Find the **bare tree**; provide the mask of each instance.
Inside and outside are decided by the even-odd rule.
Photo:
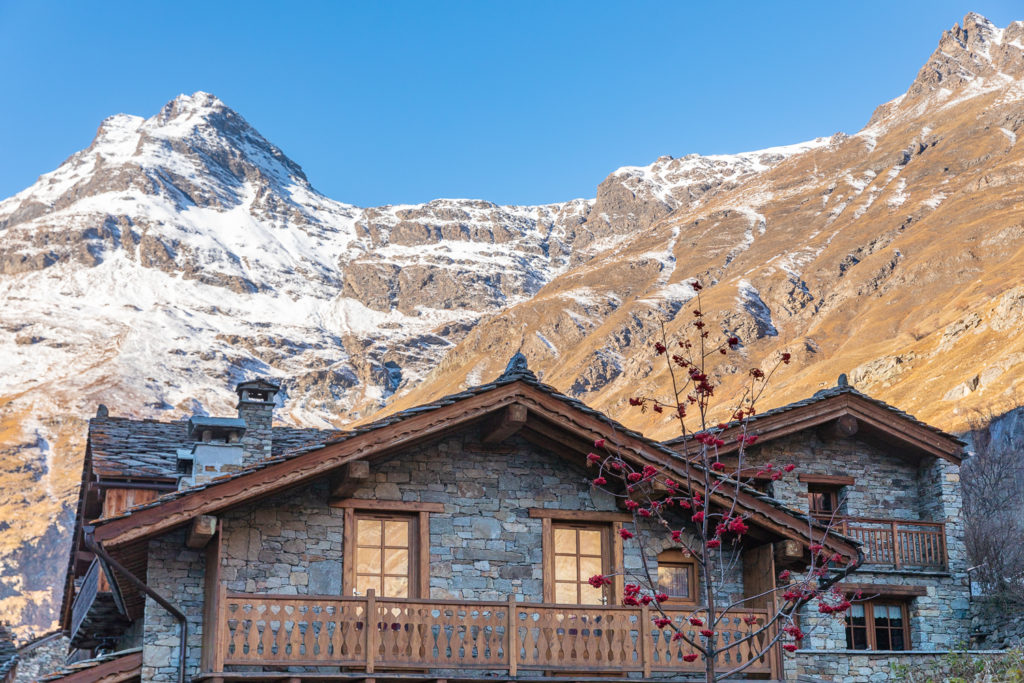
[[[1021,458],[1024,445],[1019,437],[995,438],[989,428],[994,416],[972,420],[971,438],[975,450],[961,467],[961,482],[964,506],[966,548],[971,562],[975,566],[974,577],[992,597],[1024,604],[1024,545],[1006,541],[1024,538],[1024,464]]]
[[[672,385],[670,399],[641,395],[629,399],[633,406],[670,417],[677,423],[681,437],[678,463],[660,468],[650,465],[637,469],[603,440],[595,441],[595,451],[587,456],[589,464],[599,470],[592,483],[613,495],[633,514],[633,523],[620,530],[624,541],[637,544],[643,567],[623,577],[623,604],[646,606],[657,635],[676,644],[678,659],[691,664],[701,658],[707,683],[732,677],[764,658],[780,643],[783,650],[793,653],[807,635],[796,616],[807,603],[817,602],[819,613],[842,618],[852,603],[835,585],[855,567],[857,559],[828,552],[825,545],[831,522],[807,523],[808,562],[801,572],[783,571],[754,596],[726,595],[727,585],[739,562],[751,512],[748,506],[754,479],[790,477],[796,466],[787,463],[747,464],[746,451],[758,439],[746,429],[774,372],[791,361],[789,353],[780,354],[768,369],[750,368],[743,394],[731,407],[731,424],[711,424],[710,417],[716,386],[710,370],[716,360],[736,353],[741,341],[732,335],[713,344],[700,300],[701,283],[692,281],[696,303],[687,338],[670,342],[662,324],[661,340],[654,345],[654,354],[665,359]],[[696,563],[702,592],[695,607],[682,609],[669,605],[670,596],[660,589],[649,550],[652,544],[668,547]],[[725,430],[735,435],[735,454],[720,458]],[[613,584],[612,576],[598,575],[589,580],[596,588]]]

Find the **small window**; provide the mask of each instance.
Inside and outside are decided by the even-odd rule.
[[[910,649],[908,609],[906,602],[885,598],[852,605],[846,620],[846,631],[847,649],[860,650],[879,650],[900,651]]]
[[[808,509],[810,514],[822,516],[831,516],[837,512],[839,507],[839,487],[835,486],[820,484],[808,484]]]
[[[658,556],[657,585],[659,591],[669,596],[668,604],[695,604],[697,600],[696,596],[698,592],[696,561],[683,559],[679,551],[666,551]]]
[[[366,595],[371,587],[379,597],[410,598],[410,586],[415,585],[413,573],[416,566],[411,557],[414,534],[415,518],[411,516],[395,516],[356,514],[355,589],[359,595]]]
[[[595,575],[609,573],[607,558],[608,530],[606,525],[557,524],[553,524],[553,560],[554,602],[564,604],[606,604],[608,600],[608,587],[598,588],[591,585],[588,580]]]

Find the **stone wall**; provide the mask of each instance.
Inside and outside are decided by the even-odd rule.
[[[188,549],[185,545],[185,530],[179,530],[150,541],[147,583],[159,594],[165,597],[187,616],[188,626],[186,680],[198,672],[201,651],[204,571],[204,553]],[[162,607],[147,596],[144,614],[143,659],[141,677],[143,681],[177,681],[177,676],[180,638],[179,625],[175,618]]]
[[[879,593],[884,594],[886,586],[912,586],[926,590],[926,595],[908,599],[911,644],[915,650],[946,650],[966,645],[971,633],[966,569],[967,561],[963,538],[962,503],[959,487],[959,467],[943,460],[926,456],[918,463],[854,438],[822,441],[814,431],[806,430],[799,434],[769,442],[752,449],[748,459],[749,464],[773,463],[778,466],[793,462],[798,469],[771,485],[769,494],[796,509],[807,512],[807,484],[799,481],[798,474],[840,475],[854,477],[855,484],[841,488],[841,514],[859,517],[945,522],[949,571],[898,571],[882,566],[865,565],[848,578],[851,583],[879,585]],[[803,664],[795,671],[792,657],[787,659],[787,671],[793,678],[799,673],[814,674],[815,661],[826,667],[820,673],[840,672],[835,680],[887,680],[887,659],[861,653],[843,655],[846,645],[844,621],[820,615],[814,602],[802,613],[802,626],[812,634],[804,642]]]
[[[444,504],[444,513],[430,513],[430,597],[440,599],[503,600],[513,593],[522,601],[543,601],[542,550],[542,519],[529,517],[529,508],[619,511],[612,497],[590,487],[588,473],[525,440],[509,439],[499,453],[472,450],[476,435],[467,432],[371,465],[372,482],[351,494],[355,498]],[[329,507],[327,483],[319,482],[223,515],[224,545],[223,574],[229,590],[262,593],[340,595],[343,559],[343,509]],[[737,559],[726,570],[725,596],[742,594],[742,563]],[[627,573],[641,572],[641,551],[634,541],[624,542],[623,564]],[[665,531],[652,529],[644,536],[648,541],[647,557],[654,557],[668,544]]]
[[[58,671],[64,666],[70,647],[69,638],[61,633],[57,633],[40,639],[21,647],[18,652],[19,660],[14,681],[18,683],[31,683],[39,680],[45,675]]]
[[[972,645],[981,649],[1021,648],[1024,643],[1024,614],[1019,605],[1008,603],[1004,600],[984,597],[974,598],[971,607],[971,625]]]
[[[796,510],[808,511],[807,484],[799,482],[799,474],[842,475],[854,477],[854,486],[843,487],[841,494],[841,511],[852,516],[903,519],[923,519],[922,515],[919,480],[919,468],[914,464],[856,438],[822,441],[814,430],[804,430],[798,434],[773,440],[753,448],[748,452],[747,465],[771,463],[779,467],[791,462],[798,467],[792,474],[770,484],[769,494]]]
[[[823,681],[831,683],[882,683],[893,680],[899,680],[909,671],[921,676],[928,675],[938,676],[930,680],[949,680],[943,675],[945,659],[951,656],[958,657],[967,656],[988,659],[1002,657],[1005,653],[997,651],[971,651],[967,653],[947,650],[936,650],[913,652],[874,652],[842,650],[830,652],[799,651],[786,658],[787,679],[808,683]]]

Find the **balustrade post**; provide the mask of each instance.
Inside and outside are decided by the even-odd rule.
[[[518,658],[519,653],[517,619],[517,608],[515,596],[511,593],[508,598],[507,617],[507,654],[509,675],[513,677],[517,676]]]
[[[648,679],[651,675],[652,659],[651,650],[652,645],[651,624],[648,605],[641,605],[641,624],[640,630],[642,645],[641,652],[643,671],[643,677]]]
[[[214,634],[210,641],[213,648],[212,658],[211,662],[213,671],[223,673],[228,644],[227,603],[227,586],[222,581],[217,588],[217,603],[216,608],[213,612],[214,626]]]
[[[901,567],[901,560],[900,545],[896,520],[891,522],[892,545],[893,551],[894,565],[897,570]]]
[[[375,589],[367,589],[366,608],[366,621],[367,625],[366,644],[366,672],[370,674],[374,673],[374,662],[377,648],[378,624],[378,618],[375,593]]]

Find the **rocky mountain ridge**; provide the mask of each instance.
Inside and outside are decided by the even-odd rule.
[[[1016,189],[1024,176],[1016,139],[1024,120],[1024,22],[1000,29],[973,13],[947,33],[905,94],[879,107],[863,130],[788,147],[720,157],[662,157],[647,167],[622,167],[599,184],[595,197],[542,206],[499,206],[480,200],[440,199],[426,204],[361,208],[321,196],[297,166],[225,104],[205,92],[177,98],[150,119],[121,115],[105,120],[92,144],[24,191],[0,203],[0,295],[0,514],[0,613],[29,629],[48,626],[81,462],[85,420],[102,401],[117,415],[175,418],[189,413],[232,414],[230,384],[252,374],[276,377],[285,384],[279,420],[306,426],[340,425],[411,405],[495,377],[511,354],[522,349],[545,381],[654,436],[672,436],[670,424],[628,409],[631,394],[664,392],[668,378],[648,352],[663,320],[672,336],[683,330],[697,277],[705,284],[701,304],[719,331],[743,338],[742,354],[714,367],[726,397],[735,391],[746,367],[788,350],[798,361],[779,377],[766,407],[805,397],[846,371],[857,387],[947,429],[961,430],[972,416],[1003,413],[1021,402],[1024,216]]]
[[[52,619],[52,596],[80,474],[85,419],[101,401],[121,415],[174,418],[193,413],[231,414],[230,385],[248,375],[272,375],[285,385],[281,420],[308,426],[340,425],[379,410],[392,395],[420,381],[480,320],[528,299],[549,282],[678,207],[693,204],[815,143],[736,156],[663,158],[650,167],[626,169],[603,182],[595,198],[544,206],[500,206],[480,200],[439,199],[426,204],[360,208],[324,197],[311,186],[300,167],[212,94],[178,96],[152,118],[118,115],[103,121],[92,143],[0,207],[0,421],[0,510],[7,521],[0,527],[0,611],[17,622],[41,626]]]

